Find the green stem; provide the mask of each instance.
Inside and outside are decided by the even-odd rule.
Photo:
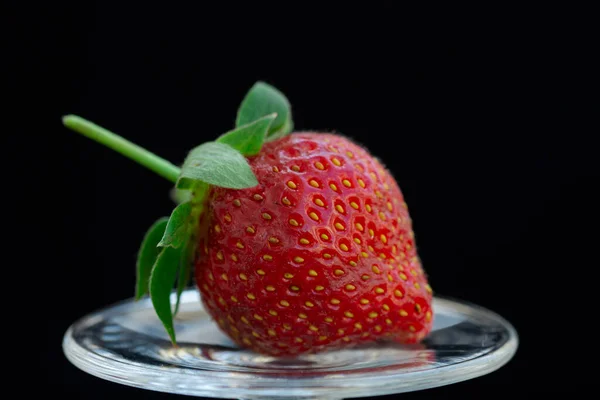
[[[127,140],[97,125],[78,116],[72,115],[63,116],[63,124],[70,129],[83,135],[133,160],[172,182],[176,182],[180,173],[180,168],[166,160]]]

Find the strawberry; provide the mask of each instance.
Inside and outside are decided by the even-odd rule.
[[[204,216],[208,234],[198,247],[205,256],[199,256],[195,265],[196,279],[204,304],[221,328],[240,345],[262,353],[291,355],[350,345],[388,336],[404,343],[417,342],[431,330],[431,291],[416,251],[410,217],[400,189],[391,174],[364,149],[340,135],[302,132],[267,143],[258,155],[249,160],[259,186],[242,190],[213,188],[208,199],[208,211]]]
[[[180,168],[77,116],[65,116],[65,125],[127,156],[176,184],[179,203],[169,218],[163,217],[151,226],[138,253],[136,300],[149,293],[157,315],[176,346],[173,317],[178,312],[179,296],[193,276],[205,307],[224,333],[241,347],[272,356],[292,356],[342,348],[382,340],[391,340],[401,343],[418,343],[431,331],[433,315],[431,289],[417,253],[411,218],[399,186],[389,171],[365,148],[338,134],[309,131],[294,133],[288,100],[277,90],[259,81],[248,93],[238,111],[236,128],[191,150]],[[173,310],[170,297],[175,281],[177,285],[177,302]]]

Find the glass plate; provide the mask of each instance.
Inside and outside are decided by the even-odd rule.
[[[173,348],[148,299],[135,302],[130,299],[86,316],[73,324],[64,335],[63,349],[66,356],[75,366],[90,374],[111,381],[148,390],[203,397],[268,399],[281,398],[326,398],[335,399],[372,396],[420,390],[467,380],[495,371],[511,359],[518,347],[518,336],[511,324],[499,316],[483,308],[462,302],[438,297],[434,299],[434,328],[428,338],[418,345],[375,344],[364,347],[298,357],[292,360],[268,357],[238,348],[221,332],[203,308],[197,290],[189,290],[183,293],[181,307],[175,322],[179,348]]]

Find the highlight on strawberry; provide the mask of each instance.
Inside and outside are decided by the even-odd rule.
[[[142,241],[138,254],[135,299],[150,296],[155,312],[175,346],[177,342],[173,323],[184,288],[193,285],[199,290],[204,307],[225,334],[240,347],[271,356],[292,356],[343,348],[384,340],[416,344],[429,334],[433,325],[432,291],[418,254],[410,215],[398,184],[387,168],[364,147],[339,134],[311,131],[294,132],[290,102],[280,91],[260,80],[253,85],[240,104],[233,129],[192,149],[179,167],[109,131],[78,116],[69,115],[62,118],[65,126],[118,152],[173,182],[178,203],[169,216],[157,219],[150,227]],[[174,290],[176,294],[174,305],[170,298]]]

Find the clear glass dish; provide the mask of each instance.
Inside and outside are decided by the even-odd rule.
[[[491,311],[463,302],[436,297],[433,306],[435,314],[433,331],[423,343],[416,345],[377,344],[349,350],[335,351],[285,360],[263,356],[238,348],[217,328],[203,308],[197,290],[187,290],[182,297],[182,304],[175,322],[179,348],[173,348],[148,299],[135,302],[130,299],[85,316],[70,327],[64,336],[63,349],[66,356],[75,366],[90,374],[111,381],[148,390],[203,397],[256,399],[323,398],[335,399],[373,396],[420,390],[467,380],[495,371],[511,359],[518,347],[518,336],[511,324]]]

